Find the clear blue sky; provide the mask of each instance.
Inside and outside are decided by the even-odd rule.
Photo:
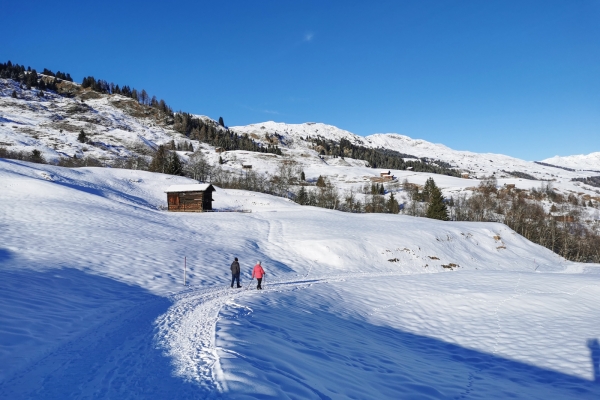
[[[2,11],[0,58],[41,70],[45,67],[70,73],[78,83],[87,75],[146,90],[169,103],[174,109],[223,118],[228,126],[241,125],[270,120],[292,123],[312,121],[331,124],[361,135],[393,132],[444,144],[455,149],[502,153],[530,160],[600,151],[600,0],[530,1],[264,1],[104,1],[98,2],[72,1],[48,2],[3,2]]]

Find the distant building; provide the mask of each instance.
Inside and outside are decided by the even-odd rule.
[[[215,150],[216,153],[221,153],[225,152],[225,149],[221,147],[216,147]]]
[[[390,174],[392,173],[388,170],[389,171],[384,171],[380,172],[380,178],[384,181],[390,181],[395,179],[395,176]]]
[[[250,170],[252,169],[252,165],[248,164],[243,164],[242,167],[244,170]]]
[[[461,174],[461,178],[468,179],[470,179],[470,174],[468,172],[464,172],[462,173]]]
[[[215,190],[212,184],[190,184],[188,185],[174,185],[169,187],[166,191],[167,195],[168,211],[183,212],[195,212],[212,211],[212,194]]]

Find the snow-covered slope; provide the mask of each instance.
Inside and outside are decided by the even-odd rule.
[[[444,161],[463,171],[468,172],[474,177],[479,177],[495,174],[499,177],[510,177],[505,171],[512,172],[524,172],[533,176],[538,179],[550,180],[558,178],[565,179],[591,175],[572,172],[546,166],[500,154],[474,152],[453,150],[441,144],[436,144],[420,139],[413,139],[407,136],[392,133],[384,134],[375,134],[363,137],[333,126],[320,123],[288,124],[270,121],[251,125],[231,127],[234,131],[246,133],[257,139],[261,139],[267,135],[279,135],[281,139],[281,144],[289,148],[307,151],[307,145],[304,139],[308,136],[314,137],[319,136],[325,139],[336,141],[345,139],[356,145],[372,148],[383,148],[393,150],[419,158],[425,158]]]
[[[580,170],[588,170],[598,172],[600,172],[600,152],[595,152],[585,155],[560,156],[556,156],[543,160],[543,162],[550,164],[573,169]]]
[[[301,206],[274,196],[216,188],[214,206],[219,210],[250,209],[252,213],[165,213],[166,187],[192,180],[140,171],[96,168],[71,169],[0,159],[0,209],[2,232],[0,255],[0,398],[406,398],[503,397],[526,398],[597,398],[600,387],[593,382],[600,352],[597,302],[600,295],[599,266],[568,263],[546,249],[527,241],[503,225],[490,223],[450,223],[398,215],[352,214]],[[248,290],[250,267],[260,259],[267,272],[265,291]],[[229,266],[234,256],[241,258],[244,290],[229,289]],[[185,256],[189,287],[182,284]]]
[[[412,183],[423,185],[427,178],[432,177],[447,197],[463,194],[469,196],[473,188],[478,186],[481,178],[494,175],[498,180],[499,186],[512,185],[523,190],[538,189],[548,180],[554,188],[567,196],[571,193],[596,197],[600,192],[598,188],[577,182],[571,179],[597,175],[597,171],[572,171],[522,160],[499,154],[484,154],[453,150],[441,144],[437,144],[396,134],[378,134],[362,137],[336,127],[320,123],[288,124],[270,121],[263,123],[232,127],[235,132],[248,134],[256,140],[272,141],[275,137],[284,152],[285,158],[242,151],[231,151],[222,154],[228,170],[241,172],[243,164],[251,164],[255,170],[270,172],[275,171],[282,160],[293,159],[302,167],[308,180],[314,181],[320,176],[326,176],[338,189],[359,191],[366,184],[379,177],[380,169],[369,168],[363,160],[334,158],[327,156],[320,157],[306,137],[319,137],[339,142],[343,138],[359,146],[390,149],[419,158],[445,161],[461,171],[467,172],[470,179],[464,179],[407,170],[393,170],[389,171],[397,178],[396,184],[406,180]]]
[[[0,146],[12,151],[30,152],[37,148],[47,160],[55,162],[59,159],[93,157],[105,165],[112,165],[129,157],[140,156],[149,160],[153,150],[159,145],[173,141],[188,148],[192,144],[194,150],[203,149],[211,163],[216,165],[221,157],[225,163],[222,168],[242,174],[242,164],[250,164],[255,172],[273,173],[283,161],[293,160],[303,168],[309,180],[315,180],[322,174],[340,189],[359,191],[364,184],[379,176],[379,170],[367,167],[367,161],[320,156],[307,137],[320,137],[338,142],[343,139],[360,146],[390,149],[416,157],[444,161],[475,178],[495,174],[501,184],[513,184],[522,189],[538,188],[542,183],[513,176],[511,172],[524,173],[539,180],[551,180],[556,188],[566,193],[571,192],[596,196],[597,188],[570,181],[574,178],[598,175],[591,171],[569,171],[497,154],[482,154],[454,150],[442,145],[395,134],[378,134],[362,137],[330,125],[320,123],[286,124],[272,121],[230,128],[237,134],[247,134],[261,144],[276,144],[283,152],[283,156],[245,151],[230,151],[218,154],[213,147],[185,137],[155,115],[156,110],[141,106],[131,99],[118,95],[108,95],[79,90],[74,97],[65,97],[47,92],[44,97],[37,96],[39,91],[22,89],[12,80],[0,80]],[[421,184],[432,175],[448,196],[462,192],[469,194],[469,189],[478,185],[478,181],[451,179],[437,175],[407,171],[391,171],[401,181],[406,179],[413,183]],[[81,144],[76,138],[83,129],[90,141]],[[182,151],[178,154],[185,161],[190,153]],[[17,99],[11,96],[13,89],[17,94]],[[205,120],[209,117],[195,115]]]
[[[47,91],[43,97],[37,97],[38,90],[23,90],[12,80],[0,79],[0,145],[8,148],[13,151],[30,151],[37,148],[48,161],[56,161],[60,158],[76,156],[80,158],[91,156],[105,162],[110,162],[118,158],[147,153],[158,146],[174,139],[184,139],[181,135],[166,127],[157,124],[134,100],[118,95],[101,95],[90,91],[76,97],[63,97]],[[83,129],[91,143],[82,143],[77,140],[79,134]],[[10,97],[13,90],[17,92],[17,98]]]

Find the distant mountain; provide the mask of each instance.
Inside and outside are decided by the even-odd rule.
[[[417,159],[425,158],[432,160],[438,160],[449,164],[456,169],[467,173],[472,177],[480,177],[494,174],[499,177],[521,177],[529,175],[532,179],[549,180],[558,177],[569,179],[580,177],[579,173],[543,165],[500,154],[488,153],[478,153],[467,151],[454,150],[442,144],[436,144],[420,139],[414,139],[407,136],[394,133],[380,134],[375,134],[363,137],[331,125],[310,122],[301,124],[289,124],[271,121],[243,126],[233,126],[232,130],[250,135],[257,140],[266,140],[275,137],[279,138],[282,148],[296,149],[298,150],[311,148],[308,137],[322,137],[329,140],[338,142],[346,140],[353,144],[371,148],[378,148],[392,150]]]
[[[600,172],[600,152],[595,152],[585,155],[559,156],[555,156],[541,161],[546,163],[563,167],[579,170],[587,170],[596,171]]]

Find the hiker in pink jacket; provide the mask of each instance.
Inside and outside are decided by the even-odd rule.
[[[252,274],[252,278],[257,278],[258,284],[257,286],[257,290],[262,290],[261,284],[263,276],[265,275],[265,272],[261,265],[261,261],[257,261],[257,263],[254,267]]]

